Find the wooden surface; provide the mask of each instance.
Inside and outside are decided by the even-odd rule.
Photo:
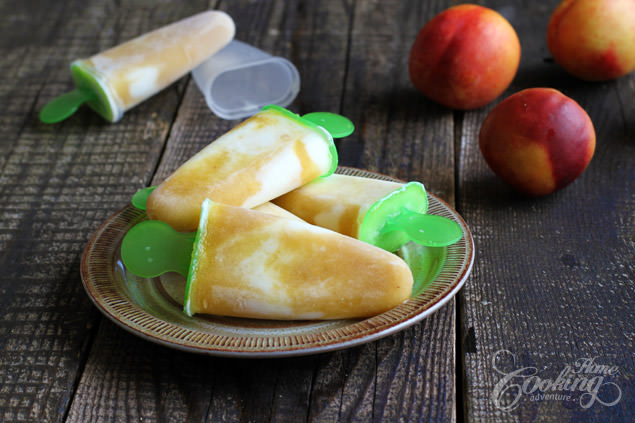
[[[558,2],[488,1],[479,3],[500,11],[516,27],[523,49],[521,67],[510,89],[493,104],[468,112],[453,111],[426,100],[412,87],[407,74],[407,55],[418,30],[426,21],[456,1],[302,1],[158,2],[44,1],[0,2],[0,92],[4,101],[0,105],[0,388],[0,422],[333,422],[337,421],[374,422],[590,422],[631,421],[633,417],[633,315],[635,75],[604,83],[585,83],[569,76],[550,60],[544,37],[549,15]],[[302,90],[290,108],[297,113],[321,110],[343,113],[356,123],[356,133],[338,142],[340,163],[424,183],[429,190],[454,205],[470,225],[476,244],[476,259],[470,279],[457,297],[428,319],[395,335],[352,349],[292,359],[250,360],[208,357],[173,350],[135,337],[101,316],[83,291],[78,265],[85,244],[94,230],[138,189],[160,181],[193,154],[238,122],[220,120],[210,113],[191,78],[187,77],[130,111],[117,124],[109,124],[86,108],[61,124],[43,125],[36,114],[54,96],[72,88],[68,64],[152,29],[209,8],[225,9],[237,23],[237,38],[292,61],[301,73]],[[568,188],[545,198],[529,199],[515,194],[490,172],[478,151],[477,132],[488,111],[504,96],[532,86],[551,86],[574,98],[592,117],[598,140],[595,156],[586,172]],[[512,389],[497,397],[504,375],[521,368],[535,368],[540,379],[555,379],[563,369],[587,358],[617,370],[603,380],[599,399],[616,404],[581,407],[579,390],[570,392],[571,399],[542,399],[523,393],[514,409],[503,410],[515,397]]]

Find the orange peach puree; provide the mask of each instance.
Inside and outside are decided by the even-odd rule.
[[[267,187],[263,187],[257,176],[276,154],[291,145],[301,167],[300,182],[305,183],[324,173],[312,159],[306,149],[301,139],[307,132],[301,125],[293,123],[300,129],[285,131],[280,137],[281,142],[272,150],[264,154],[256,156],[218,148],[205,155],[205,150],[200,152],[201,157],[194,156],[191,161],[187,162],[155,190],[148,200],[147,208],[150,218],[166,221],[178,230],[196,230],[201,204],[207,198],[229,205],[243,206],[248,199]],[[266,126],[279,124],[278,119],[270,117],[270,113],[262,112],[237,126],[231,131],[236,131],[245,125],[252,125],[249,132],[255,132]],[[252,207],[259,204],[250,204],[246,207]]]
[[[147,71],[155,72],[152,93],[157,92],[185,74],[188,70],[197,65],[229,41],[233,34],[233,27],[228,26],[229,18],[222,19],[211,13],[203,13],[151,32],[100,53],[84,61],[87,66],[102,76],[115,97],[119,107],[127,109],[140,102],[151,93],[141,96],[135,96],[130,86],[142,76],[136,73]]]
[[[212,204],[204,236],[198,245],[196,277],[191,286],[191,310],[195,312],[248,317],[293,318],[304,315],[314,318],[342,318],[374,315],[394,307],[409,297],[413,279],[406,264],[396,256],[362,242],[323,229],[313,230],[311,225],[241,208]],[[245,264],[257,256],[262,249],[266,250],[258,261],[263,268],[256,274]],[[262,314],[262,303],[269,311]],[[268,251],[267,242],[272,243]]]

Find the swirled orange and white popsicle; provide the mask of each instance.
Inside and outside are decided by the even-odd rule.
[[[399,183],[384,180],[339,174],[334,174],[327,177],[316,180],[273,200],[275,204],[287,210],[308,222],[350,236],[392,252],[396,251],[410,241],[431,247],[438,247],[450,245],[458,241],[462,236],[462,229],[455,221],[441,216],[427,215],[428,199],[424,186],[418,182]]]
[[[332,173],[337,165],[337,153],[331,135],[321,127],[300,117],[285,109],[277,106],[266,106],[262,111],[245,121],[214,141],[188,160],[155,189],[146,202],[146,212],[151,219],[162,220],[178,231],[194,231],[198,225],[201,205],[206,198],[225,204],[250,208],[260,205],[319,177]]]
[[[413,281],[412,275],[406,263],[395,255],[361,241],[304,222],[244,208],[229,206],[205,200],[202,207],[200,223],[194,244],[185,297],[184,312],[189,315],[201,313],[241,317],[275,319],[334,319],[372,316],[391,309],[410,297]]]
[[[275,204],[289,211],[307,222],[374,244],[378,243],[378,232],[384,225],[388,218],[397,214],[403,209],[419,213],[427,212],[428,203],[425,188],[418,181],[406,184],[385,180],[338,174],[314,181],[273,200]],[[389,244],[388,250],[394,251],[407,242],[409,238],[400,232],[393,232],[381,238],[382,244]]]
[[[122,117],[124,112],[158,92],[190,71],[229,43],[234,38],[235,28],[233,20],[226,13],[219,11],[206,11],[150,32],[88,58],[75,60],[71,65],[71,73],[77,89],[50,102],[42,111],[40,116],[43,121],[50,123],[62,120],[70,115],[84,102],[108,120],[114,123]]]

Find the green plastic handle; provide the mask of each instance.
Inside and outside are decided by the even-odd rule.
[[[328,112],[312,112],[302,116],[302,118],[320,126],[327,130],[333,138],[342,138],[354,133],[354,125],[351,120],[339,114]]]
[[[133,196],[131,200],[132,205],[138,209],[146,211],[146,203],[149,196],[156,187],[157,186],[151,186],[142,189],[136,192]]]
[[[424,246],[433,247],[442,247],[454,244],[461,239],[463,233],[459,224],[452,220],[441,216],[424,214],[403,208],[400,212],[394,216],[388,218],[386,222],[379,232],[379,236],[377,242],[377,246],[381,247],[382,237],[395,231],[402,231],[408,236],[410,240]]]
[[[156,220],[148,220],[140,223],[131,228],[123,239],[121,247],[121,254],[124,265],[129,271],[138,276],[146,278],[152,278],[168,272],[173,271],[187,277],[189,270],[192,252],[196,233],[184,233],[174,230],[171,226],[164,222]]]
[[[94,95],[87,91],[76,89],[55,98],[45,105],[39,114],[39,117],[42,122],[50,124],[60,122],[73,115],[82,104],[86,102],[94,99]]]
[[[414,242],[409,242],[398,249],[397,254],[408,264],[413,276],[413,285],[411,297],[415,297],[421,294],[435,280],[442,270],[447,257],[447,247],[429,247],[418,244]]]

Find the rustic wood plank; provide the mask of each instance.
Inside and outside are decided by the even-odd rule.
[[[172,368],[162,373],[163,386],[179,385],[182,372],[192,375],[188,382],[201,387],[201,392],[189,394],[181,388],[176,388],[182,393],[168,398],[163,388],[130,395],[146,421],[157,419],[168,410],[191,421],[247,421],[262,420],[285,421],[327,421],[331,418],[357,421],[418,420],[449,421],[454,417],[454,302],[425,322],[386,340],[349,350],[289,360],[248,361],[205,357],[184,363],[177,373]],[[363,77],[362,95],[378,96],[373,90],[381,88],[371,77],[361,75],[366,48],[384,50],[390,47],[388,31],[369,46],[365,44],[383,10],[365,9],[370,6],[335,2],[230,2],[226,9],[237,23],[237,38],[293,60],[302,76],[302,90],[291,108],[300,114],[315,110],[351,112],[354,119],[367,104],[367,99],[358,106],[344,92],[351,93],[357,77]],[[411,139],[388,147],[391,166],[381,164],[370,168],[406,178],[429,178],[433,192],[447,194],[453,201],[452,112],[443,111],[444,120],[423,130],[419,114],[411,112],[415,106],[419,112],[435,114],[436,108],[411,92],[401,56],[400,63],[376,71],[384,78],[392,78],[391,72],[400,67],[399,83],[406,94],[394,102],[405,105],[391,122]],[[118,329],[107,323],[100,331],[89,360],[70,414],[70,421],[80,421],[88,416],[100,422],[112,417],[112,402],[119,402],[112,387],[119,383],[146,386],[147,371],[133,372],[138,358],[118,353]],[[207,109],[196,87],[190,83],[187,88],[162,159],[153,180],[157,184],[194,153],[235,124],[215,118]],[[134,343],[139,356],[155,356],[157,361],[174,362],[181,352]],[[366,155],[372,158],[371,149],[386,142],[375,133],[362,134],[357,143],[368,143]],[[413,16],[408,30],[393,44],[409,43],[421,24]],[[404,172],[400,157],[404,149],[415,152]],[[399,8],[400,13],[390,18],[394,28],[407,13],[408,5]],[[114,353],[117,363],[104,367],[98,363]],[[113,381],[101,388],[98,382],[107,375],[103,372],[110,372]],[[437,142],[430,148],[425,146],[424,132]],[[207,414],[200,415],[201,403],[208,394]],[[426,155],[426,168],[416,162]],[[349,54],[349,38],[353,40],[354,49]],[[142,415],[129,412],[131,421]],[[358,27],[349,27],[356,20],[362,21]],[[344,164],[362,163],[357,158]],[[210,369],[196,373],[199,367]],[[406,376],[412,383],[402,383]],[[402,53],[410,47],[400,46]],[[111,401],[98,401],[104,396]]]
[[[376,3],[360,2],[355,17],[344,107],[358,127],[356,133],[342,142],[339,147],[342,164],[378,171],[407,180],[420,180],[432,191],[450,202],[454,202],[453,112],[426,100],[411,84],[408,73],[408,58],[412,44],[418,32],[425,23],[444,8],[441,2],[386,2]]]
[[[408,180],[418,180],[424,183],[429,191],[440,195],[450,203],[454,201],[454,132],[453,112],[428,101],[416,91],[409,80],[407,63],[411,45],[421,27],[444,6],[438,2],[360,2],[356,2],[343,112],[351,116],[358,126],[357,133],[339,145],[343,162]],[[376,343],[374,383],[370,419],[360,415],[359,421],[454,421],[456,417],[454,342],[455,304],[452,300],[441,310],[419,325]],[[370,396],[355,392],[349,392],[356,402],[349,400],[351,410],[363,409]],[[351,412],[344,402],[343,412]]]
[[[186,421],[191,422],[204,421],[211,389],[209,382],[215,378],[214,369],[207,361],[207,357],[170,350],[169,354],[165,353],[166,348],[148,342],[126,332],[109,321],[103,321],[100,326],[79,387],[73,401],[67,421],[88,422],[110,421],[127,422],[150,421]],[[174,403],[183,404],[183,406],[173,407]]]
[[[136,188],[160,181],[192,154],[235,124],[211,116],[195,86],[187,78],[130,112],[117,125],[109,125],[86,109],[60,126],[39,125],[35,113],[49,99],[71,86],[66,65],[72,58],[88,55],[139,33],[206,8],[208,3],[65,3],[61,8],[28,2],[11,9],[3,3],[3,28],[15,32],[15,39],[1,41],[0,69],[8,76],[0,85],[5,98],[1,143],[0,261],[6,270],[0,280],[0,411],[0,421],[60,421],[71,403],[67,421],[259,421],[451,421],[462,406],[455,401],[454,360],[454,301],[423,323],[384,340],[344,351],[288,360],[249,361],[212,358],[170,350],[138,339],[98,316],[79,287],[78,260],[88,236],[107,215],[125,203]],[[358,132],[339,143],[343,164],[366,168],[406,179],[420,179],[434,193],[456,203],[477,237],[477,264],[460,300],[460,364],[465,370],[465,418],[477,421],[626,421],[633,406],[626,393],[632,391],[632,254],[634,75],[611,82],[591,84],[574,80],[552,63],[540,36],[556,0],[543,4],[488,2],[509,17],[519,32],[524,51],[521,69],[508,93],[530,86],[554,86],[578,101],[592,116],[598,135],[597,153],[587,172],[570,187],[547,198],[530,200],[516,195],[495,178],[480,157],[475,136],[490,106],[470,113],[455,113],[424,100],[409,84],[406,71],[407,51],[419,27],[449,2],[230,2],[219,4],[239,20],[238,38],[291,59],[300,69],[304,86],[292,109],[301,113],[319,109],[343,112],[357,122]],[[491,400],[494,387],[501,377],[491,362],[499,349],[508,349],[516,358],[500,357],[502,369],[536,366],[541,376],[555,378],[563,367],[587,356],[618,368],[619,374],[607,378],[624,396],[611,408],[597,403],[587,411],[575,401],[521,399],[519,407],[505,413]],[[454,187],[454,139],[458,139],[458,187]],[[618,391],[603,391],[606,400]]]
[[[151,389],[157,381],[148,381],[149,373],[136,371],[138,357],[118,353],[119,341],[112,339],[120,336],[120,329],[105,323],[106,328],[100,331],[96,342],[101,347],[93,349],[69,415],[69,421],[84,421],[89,417],[94,421],[109,421],[113,416],[113,404],[136,404],[135,409],[143,412],[131,412],[120,418],[135,421],[140,416],[146,421],[161,420],[169,410],[170,415],[185,416],[187,421],[250,421],[267,420],[296,422],[306,419],[314,363],[313,357],[288,360],[251,361],[201,357],[195,360],[180,359],[184,367],[177,369],[167,369],[161,373],[165,386],[179,385],[184,373],[192,375],[186,382],[202,388],[193,393],[183,389],[183,395],[168,396],[164,389]],[[255,4],[250,2],[231,2],[225,9],[237,23],[237,39],[245,41],[274,54],[290,58],[295,63],[294,52],[298,51],[307,60],[316,61],[308,41],[327,34],[326,29],[322,32],[304,31],[304,19],[327,19],[341,10],[317,3],[301,6],[295,3],[269,1]],[[192,155],[237,123],[232,121],[224,121],[216,117],[208,110],[203,98],[194,84],[188,83],[161,160],[151,183],[157,184]],[[152,357],[154,361],[173,362],[183,355],[179,352],[142,343],[134,347],[138,355]],[[129,399],[118,396],[113,387],[119,384],[141,387],[148,385],[147,391],[138,395],[130,388]],[[106,367],[99,363],[114,355],[117,363]],[[339,101],[338,85],[334,84],[331,97]],[[303,78],[312,74],[297,64]],[[336,112],[339,102],[329,106],[320,106]],[[99,382],[109,375],[113,382],[104,385]],[[289,41],[295,37],[301,39],[300,44]],[[344,63],[346,56],[342,53],[340,60]],[[295,105],[293,110],[304,113]],[[308,7],[310,14],[301,8]],[[201,367],[210,371],[198,371]],[[342,50],[347,45],[342,41]],[[312,14],[317,7],[318,13]]]
[[[12,32],[10,40],[3,37],[1,66],[5,75],[0,90],[7,101],[2,103],[3,126],[0,198],[0,261],[3,271],[0,277],[0,421],[62,421],[66,414],[99,318],[83,291],[79,277],[79,260],[88,237],[107,216],[127,202],[133,192],[148,181],[160,152],[180,96],[176,87],[161,93],[155,104],[141,106],[116,125],[108,124],[89,110],[82,110],[64,123],[49,126],[38,123],[37,112],[48,100],[72,87],[68,66],[72,59],[86,56],[188,13],[187,7],[162,7],[160,15],[151,7],[126,21],[116,4],[100,2],[67,2],[61,5],[50,2],[2,3],[3,25]]]
[[[569,187],[548,197],[531,199],[515,194],[493,175],[480,155],[477,137],[481,122],[492,106],[465,114],[462,124],[458,208],[471,226],[477,248],[477,256],[471,279],[462,292],[460,322],[463,348],[461,352],[465,375],[465,415],[467,420],[477,422],[587,422],[628,421],[632,414],[632,400],[627,397],[633,386],[629,375],[632,371],[633,293],[633,157],[633,75],[612,82],[588,83],[571,78],[551,60],[543,37],[549,17],[558,0],[525,7],[509,5],[505,2],[490,2],[507,16],[518,32],[524,50],[518,76],[506,94],[534,86],[552,86],[576,100],[591,115],[597,134],[596,153],[587,171]],[[496,386],[508,372],[527,367],[536,368],[538,378],[555,380],[568,365],[577,371],[584,358],[594,358],[597,364],[617,366],[618,373],[606,377],[599,396],[605,401],[622,398],[614,406],[605,406],[597,402],[587,410],[579,403],[582,392],[559,389],[543,393],[562,396],[544,399],[522,391],[514,408],[503,410],[515,400],[518,390],[511,388],[496,403]],[[592,378],[598,374],[583,371],[578,376]],[[522,385],[528,378],[516,377],[512,382]],[[562,394],[571,396],[563,401]]]

